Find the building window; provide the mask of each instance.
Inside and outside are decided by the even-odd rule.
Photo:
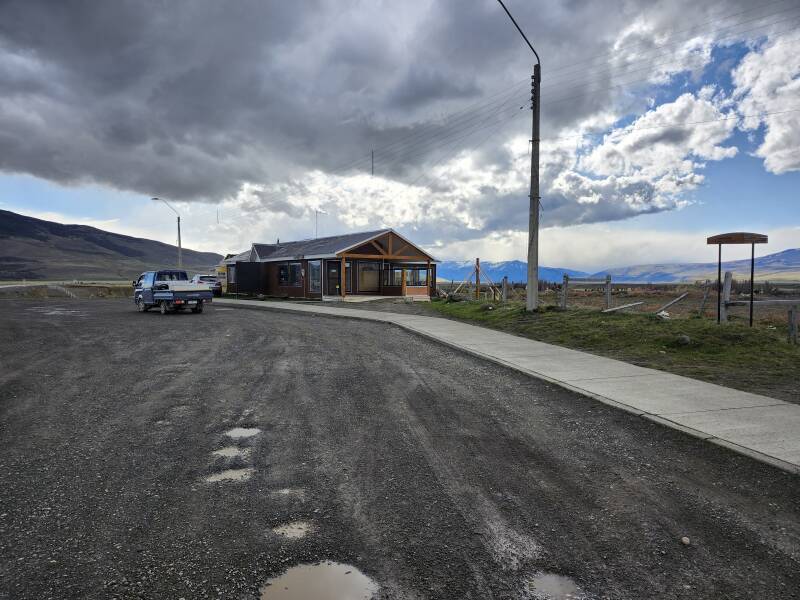
[[[321,262],[320,260],[308,261],[309,287],[309,293],[321,293],[321,279],[322,275]]]
[[[358,261],[358,288],[359,292],[379,292],[379,285],[381,264],[378,262],[374,262]]]
[[[427,271],[426,267],[415,267],[417,266],[407,269],[406,274],[406,286],[412,286],[423,287],[427,285]]]
[[[406,273],[406,285],[422,287],[427,286],[428,277],[427,276],[427,268],[416,265],[410,265],[405,267]],[[396,265],[386,265],[383,274],[383,286],[389,286],[402,287],[402,272],[404,267]]]
[[[299,262],[292,262],[279,265],[279,286],[292,287],[302,287],[302,264]]]

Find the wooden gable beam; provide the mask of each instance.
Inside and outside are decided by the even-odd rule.
[[[374,246],[382,256],[384,256],[388,253],[374,240],[370,240],[370,244]]]

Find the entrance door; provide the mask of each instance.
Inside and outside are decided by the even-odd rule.
[[[340,273],[341,269],[341,265],[340,261],[326,261],[326,295],[341,295],[340,289],[341,279]],[[346,272],[345,276],[346,282],[346,293],[351,293],[351,262],[346,262]]]
[[[337,261],[326,261],[326,291],[327,295],[340,295],[340,263]]]

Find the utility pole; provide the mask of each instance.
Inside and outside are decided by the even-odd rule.
[[[539,226],[540,193],[539,178],[540,112],[541,66],[538,54],[522,30],[506,7],[502,0],[498,1],[533,53],[537,61],[533,69],[531,97],[532,119],[531,152],[531,162],[528,246],[527,273],[527,292],[526,311],[535,311],[538,307],[538,248]]]
[[[181,219],[179,214],[177,210],[173,207],[165,200],[157,197],[153,197],[152,200],[155,201],[161,201],[176,214],[177,218],[177,226],[178,258],[178,268],[181,269],[182,267],[182,257],[181,234]]]

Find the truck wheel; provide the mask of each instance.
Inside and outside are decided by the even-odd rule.
[[[166,301],[162,301],[160,304],[160,313],[163,315],[167,314],[168,310],[168,306]]]
[[[138,296],[135,301],[138,312],[144,312],[146,309],[143,301],[141,297],[142,296]]]
[[[202,313],[203,311],[203,304],[201,303],[199,303],[196,308],[193,308],[192,311],[194,313]]]

